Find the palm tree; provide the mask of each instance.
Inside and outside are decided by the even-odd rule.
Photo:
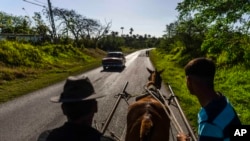
[[[121,36],[123,36],[123,33],[124,27],[121,27],[122,33],[121,31]]]
[[[134,30],[131,26],[129,34],[132,36],[132,34]]]

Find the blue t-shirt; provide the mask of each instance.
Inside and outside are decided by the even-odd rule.
[[[241,123],[234,109],[225,96],[221,96],[221,98],[220,98],[209,103],[209,104],[202,108],[198,114],[198,121],[199,125],[198,130],[199,141],[229,141],[230,139],[230,127],[234,125],[241,125]]]

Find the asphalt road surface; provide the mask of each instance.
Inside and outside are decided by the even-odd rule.
[[[60,104],[50,102],[49,100],[51,96],[59,95],[62,91],[65,81],[53,85],[28,94],[24,96],[0,105],[0,141],[36,141],[40,133],[46,130],[58,127],[64,123],[66,119],[60,108]],[[89,77],[94,86],[96,93],[101,93],[107,95],[107,96],[98,100],[98,112],[94,118],[97,123],[92,125],[96,128],[101,129],[112,109],[117,99],[116,95],[122,92],[122,90],[126,82],[129,82],[125,91],[133,96],[140,95],[143,91],[143,87],[146,83],[149,75],[146,68],[154,69],[149,59],[144,52],[147,50],[141,50],[126,56],[126,68],[122,70],[112,70],[104,71],[102,67],[97,68],[88,72],[81,74]],[[122,98],[115,111],[105,133],[108,135],[112,132],[122,140],[124,140],[126,128],[126,117],[128,105]],[[174,103],[172,105],[173,110],[176,114],[177,119],[185,132],[186,134],[187,130],[178,112]],[[170,131],[170,140],[175,140],[176,130],[172,127]],[[168,97],[169,93],[167,87],[162,86],[161,92]],[[129,99],[128,103],[134,102],[134,97]]]

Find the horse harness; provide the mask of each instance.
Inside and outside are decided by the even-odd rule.
[[[175,96],[172,95],[168,98],[165,97],[167,96],[162,95],[162,97],[159,91],[159,89],[157,89],[157,87],[153,85],[148,86],[150,87],[146,87],[145,85],[144,90],[141,95],[137,96],[136,96],[135,100],[137,101],[141,99],[150,95],[155,95],[153,96],[157,98],[157,100],[158,100],[162,103],[164,103],[165,99],[166,100],[168,101],[168,105],[170,105],[172,100]]]
[[[164,97],[161,93],[159,89],[157,89],[157,87],[153,85],[149,85],[151,86],[145,86],[144,89],[145,90],[142,94],[142,95],[137,96],[135,99],[137,101],[141,99],[150,95],[158,101],[162,106],[170,120],[173,124],[178,133],[182,132],[183,134],[183,130],[177,121],[174,115],[172,110],[169,107],[167,110],[166,106],[168,106],[171,102],[174,97],[175,96],[171,96],[167,99],[165,96]],[[168,105],[165,104],[168,103]],[[165,101],[167,100],[168,102]]]

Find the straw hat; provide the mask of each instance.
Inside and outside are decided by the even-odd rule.
[[[63,102],[61,103],[68,102],[76,102],[88,100],[100,98],[105,96],[106,95],[97,94],[95,93],[94,88],[88,77],[84,76],[77,77],[73,76],[71,76],[67,78],[63,91],[60,96],[56,96],[51,98],[51,102],[57,102],[55,103]]]

